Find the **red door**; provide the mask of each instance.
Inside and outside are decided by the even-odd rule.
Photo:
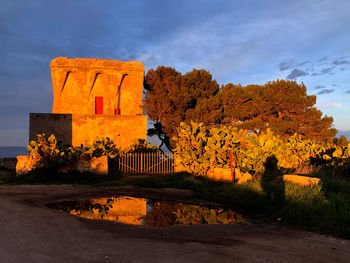
[[[96,98],[95,96],[95,114],[103,114],[103,97],[101,97],[97,96]]]

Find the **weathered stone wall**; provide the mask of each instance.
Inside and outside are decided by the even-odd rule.
[[[216,181],[219,181],[232,182],[233,180],[231,172],[231,169],[223,168],[217,168],[213,167],[208,171],[207,172],[205,176],[212,179]],[[251,175],[248,173],[241,173],[239,169],[236,168],[234,171],[235,178],[235,182],[238,184],[244,183],[248,181],[253,179]],[[189,171],[182,163],[181,157],[177,154],[175,155],[174,164],[174,171],[176,172]]]
[[[108,137],[114,141],[117,146],[123,148],[128,146],[139,139],[143,139],[146,140],[147,130],[147,116],[143,115],[127,116],[106,115],[74,114],[58,114],[30,113],[30,129],[29,140],[35,140],[37,134],[46,133],[47,135],[54,134],[56,138],[64,144],[69,144],[75,146],[79,146],[85,142],[90,143],[98,136],[103,137]]]
[[[30,113],[29,128],[29,141],[36,140],[37,138],[37,134],[41,134],[44,133],[49,136],[49,135],[54,134],[58,140],[62,142],[65,146],[67,144],[72,145],[72,114],[60,114],[38,113]]]
[[[37,163],[39,159],[36,159],[29,155],[20,155],[22,156],[17,156],[16,173],[18,175],[25,174],[36,168]]]
[[[286,182],[290,182],[296,184],[298,184],[304,186],[310,186],[317,185],[320,183],[320,179],[319,178],[315,178],[311,177],[297,175],[287,174],[288,175],[283,175],[283,181]]]
[[[208,177],[216,181],[221,181],[232,182],[233,180],[232,176],[231,169],[223,168],[212,168],[209,172],[208,170],[207,177]],[[243,173],[237,168],[236,167],[233,171],[236,184],[240,184],[244,183],[253,179],[253,177],[248,173]]]
[[[0,170],[14,170],[16,168],[17,160],[16,158],[0,158]]]
[[[83,58],[71,59],[63,57],[59,57],[52,60],[50,65],[51,71],[54,95],[54,99],[52,113],[79,114],[95,114],[95,96],[103,96],[103,114],[115,115],[115,109],[120,109],[120,115],[133,115],[142,114],[142,97],[144,73],[144,68],[141,62],[127,62],[98,59],[89,59]]]
[[[69,172],[73,170],[76,170],[80,172],[90,172],[95,174],[104,175],[108,175],[108,156],[102,156],[100,157],[94,157],[88,160],[79,160],[75,166],[71,167],[61,167],[60,172]],[[17,156],[16,174],[19,175],[25,174],[29,172],[38,167],[39,158],[35,158],[29,155],[23,155],[21,156]]]
[[[187,171],[186,167],[182,164],[182,161],[179,155],[178,154],[174,154],[174,171],[177,172],[182,172]]]
[[[79,160],[76,166],[77,171],[82,172],[90,172],[95,174],[104,175],[108,175],[108,157],[106,156],[103,156],[99,157],[94,157],[89,160]]]
[[[278,179],[284,182],[288,182],[304,186],[311,186],[320,184],[320,179],[306,176],[287,174]],[[232,176],[231,169],[223,168],[211,168],[205,176],[217,181],[232,182],[233,180]],[[237,184],[241,184],[254,179],[249,173],[242,173],[237,167],[234,170],[235,181]],[[174,166],[175,172],[187,171],[186,167],[181,163],[181,159],[179,155],[175,155]]]

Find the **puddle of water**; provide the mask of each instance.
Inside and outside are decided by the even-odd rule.
[[[89,219],[115,221],[128,224],[154,226],[168,226],[176,224],[184,224],[188,225],[199,224],[222,224],[245,223],[246,221],[242,216],[230,210],[219,209],[215,209],[200,205],[189,205],[178,202],[160,201],[149,199],[139,198],[127,196],[117,196],[104,198],[73,201],[66,201],[47,205],[48,207],[57,209],[62,212]]]

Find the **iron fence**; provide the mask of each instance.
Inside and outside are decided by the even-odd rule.
[[[171,153],[167,153],[157,152],[155,153],[128,153],[117,157],[112,160],[112,163],[109,164],[109,169],[120,174],[165,174],[174,172],[174,155]]]

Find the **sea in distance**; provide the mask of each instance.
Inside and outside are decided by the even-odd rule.
[[[18,156],[19,155],[27,155],[28,153],[28,152],[27,148],[23,146],[24,147],[5,147],[1,146],[0,149],[0,158],[14,158]]]

